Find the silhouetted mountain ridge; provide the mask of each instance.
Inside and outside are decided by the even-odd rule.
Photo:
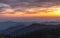
[[[10,28],[10,30],[8,29],[9,30],[5,30],[4,34],[9,35],[23,35],[27,33],[34,32],[32,31],[42,30],[48,28],[59,28],[60,26],[60,25],[54,25],[56,26],[52,25],[48,25],[36,23],[32,23],[31,25],[27,26],[23,26],[18,28],[18,26],[17,26],[14,28]],[[13,30],[12,31],[12,29],[13,29]]]
[[[25,25],[26,26],[32,23],[28,22],[18,22],[10,21],[6,21],[4,22],[0,22],[0,30],[4,30],[8,28],[13,27],[19,25]]]

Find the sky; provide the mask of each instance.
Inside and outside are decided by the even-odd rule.
[[[14,21],[38,21],[42,19],[43,20],[48,20],[52,19],[50,20],[54,19],[55,20],[60,18],[60,0],[0,0],[0,21],[5,21],[9,20]]]

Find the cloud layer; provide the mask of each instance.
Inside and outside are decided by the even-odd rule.
[[[32,20],[33,17],[33,21],[34,19],[37,18],[37,17],[40,18],[41,16],[42,18],[44,17],[45,18],[46,15],[48,17],[48,16],[55,16],[56,17],[56,16],[60,16],[60,0],[0,0],[0,22],[2,20],[3,21],[3,20],[14,20],[15,19],[15,20],[18,20],[18,21],[21,20],[22,21],[26,20],[24,18],[26,18],[27,20],[26,21],[30,19]],[[59,12],[59,13],[56,13],[56,12]],[[23,20],[20,19],[22,18]],[[34,17],[35,16],[35,17]],[[50,18],[50,17],[49,17]],[[60,18],[60,17],[59,18]],[[27,19],[28,18],[28,19]],[[37,20],[37,19],[36,20]]]
[[[60,6],[60,3],[58,1],[60,0],[0,0],[1,4],[0,2],[0,14],[7,14],[5,13],[11,14],[20,13],[18,12],[26,14],[31,14],[42,13],[46,13],[51,12],[52,7],[53,8],[57,8],[55,7],[59,8],[57,7]],[[57,1],[57,2],[56,3],[56,1]]]

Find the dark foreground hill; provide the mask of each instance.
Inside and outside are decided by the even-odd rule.
[[[5,38],[58,38],[59,37],[60,38],[59,36],[60,34],[60,25],[48,25],[36,23],[34,23],[29,26],[24,27],[19,29],[17,29],[19,27],[15,28],[16,30],[13,29],[13,30],[11,28],[9,29],[5,30],[4,34],[0,35],[3,36]],[[12,30],[14,32],[11,32],[11,29]],[[7,32],[8,32],[8,33],[7,34]],[[9,31],[9,30],[10,30],[10,31]]]

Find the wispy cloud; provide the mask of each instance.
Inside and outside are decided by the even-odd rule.
[[[54,6],[58,7],[59,5],[60,7],[60,3],[58,2],[54,2],[55,1],[60,1],[58,0],[0,0],[1,4],[0,2],[0,14],[4,14],[8,13],[11,14],[9,13],[13,14],[18,13],[18,12],[26,14],[30,14],[43,13],[48,13],[52,11],[50,10],[54,7],[55,8]],[[53,2],[52,2],[52,1],[53,1]]]

